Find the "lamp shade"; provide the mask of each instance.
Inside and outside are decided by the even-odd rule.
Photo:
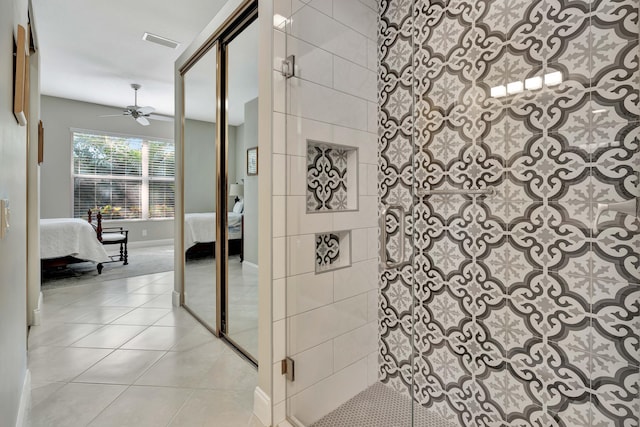
[[[232,197],[243,197],[244,189],[242,184],[230,184],[229,192],[229,196]]]

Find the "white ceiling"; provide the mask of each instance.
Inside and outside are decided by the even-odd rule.
[[[41,94],[118,107],[122,107],[133,104],[133,92],[129,85],[136,82],[142,85],[138,98],[138,104],[154,106],[159,114],[174,115],[174,61],[218,12],[226,0],[117,0],[101,1],[71,0],[33,0],[34,17],[41,57]],[[141,40],[145,31],[180,42],[180,46],[175,50]],[[257,62],[253,91],[257,97]],[[251,82],[247,80],[241,86],[252,86]]]

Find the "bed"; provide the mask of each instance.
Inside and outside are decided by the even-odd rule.
[[[98,273],[102,272],[102,263],[109,262],[110,258],[98,238],[94,227],[88,222],[82,219],[72,218],[59,218],[55,219],[40,219],[40,251],[41,265],[43,269],[63,267],[73,263],[90,261],[97,264]]]
[[[216,239],[216,213],[208,212],[203,213],[185,213],[185,250],[188,258],[194,256],[206,254],[214,254],[213,250]],[[239,254],[242,262],[243,259],[243,247],[242,243],[244,226],[242,213],[228,212],[228,227],[229,255]]]

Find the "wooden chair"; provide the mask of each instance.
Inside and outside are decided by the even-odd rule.
[[[98,240],[104,245],[120,245],[119,255],[110,255],[111,262],[118,262],[122,261],[124,265],[128,265],[128,250],[127,246],[128,242],[128,231],[122,227],[102,227],[102,214],[98,211],[96,215],[97,221],[97,225],[92,223],[92,211],[88,210],[88,221],[95,229]]]

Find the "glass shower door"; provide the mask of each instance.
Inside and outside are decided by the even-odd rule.
[[[363,421],[349,417],[370,417],[380,425],[411,425],[413,289],[412,245],[413,167],[412,132],[396,132],[385,128],[379,145],[377,78],[377,2],[339,1],[328,3],[293,3],[274,12],[274,37],[276,44],[276,75],[275,127],[281,122],[287,143],[274,157],[275,184],[280,170],[285,177],[283,187],[273,190],[284,201],[281,211],[284,217],[274,232],[285,255],[285,267],[281,274],[286,291],[286,355],[290,360],[285,395],[288,419],[301,426],[322,426],[340,419],[352,427]],[[390,300],[404,304],[399,310]],[[411,107],[410,86],[406,91]]]

